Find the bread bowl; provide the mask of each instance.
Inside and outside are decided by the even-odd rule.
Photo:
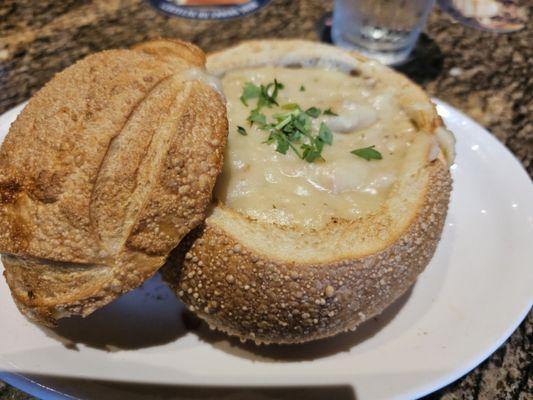
[[[35,94],[13,124],[0,150],[0,250],[6,278],[14,299],[21,312],[34,321],[53,326],[58,319],[73,315],[86,316],[123,293],[138,286],[157,271],[182,237],[203,220],[220,167],[228,129],[223,99],[204,74],[205,54],[186,41],[154,40],[129,49],[105,51],[88,56],[55,76],[47,85]]]
[[[190,234],[173,253],[162,272],[182,301],[213,328],[258,343],[299,343],[318,339],[356,328],[360,323],[378,314],[410,288],[431,259],[439,241],[447,211],[452,184],[449,167],[453,159],[453,136],[444,126],[428,96],[416,85],[392,70],[357,54],[323,44],[297,40],[266,40],[247,42],[208,56],[208,71],[221,79],[228,106],[229,134],[224,167],[215,191],[216,203],[202,226]],[[296,114],[313,107],[320,109],[320,115],[312,117],[311,129],[321,129],[323,121],[333,132],[333,142],[320,145],[321,159],[302,160],[306,147],[296,140],[293,151],[271,139],[284,115],[297,107]],[[278,91],[275,103],[263,108],[256,97],[263,90],[274,97],[272,84]],[[252,117],[254,104],[263,117]],[[359,151],[377,151],[366,156]]]

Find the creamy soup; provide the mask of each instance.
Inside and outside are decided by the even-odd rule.
[[[229,71],[222,79],[222,88],[228,103],[229,135],[224,168],[216,189],[216,198],[238,212],[254,219],[283,225],[290,224],[319,228],[333,219],[355,219],[377,210],[391,191],[408,150],[420,145],[427,145],[428,135],[421,135],[398,103],[394,95],[379,81],[359,76],[351,76],[335,70],[315,68],[296,69],[281,67],[261,67]],[[317,132],[322,121],[329,127],[333,135],[333,144],[323,146],[322,159],[310,163],[301,159],[292,150],[284,154],[276,152],[276,145],[264,143],[270,134],[256,125],[250,126],[247,119],[256,102],[251,99],[247,107],[240,99],[246,82],[266,85],[275,79],[284,85],[277,96],[278,104],[296,103],[304,110],[310,107],[316,107],[322,110],[330,109],[335,115],[321,115],[313,120],[313,132]],[[350,153],[355,149],[367,148],[372,145],[382,155],[382,159],[369,161]],[[260,109],[270,120],[275,113],[284,112],[279,106]],[[246,129],[247,135],[238,133],[238,125]]]

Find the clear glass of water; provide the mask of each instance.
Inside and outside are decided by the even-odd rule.
[[[339,46],[356,50],[362,54],[388,65],[396,65],[405,62],[416,44],[419,35],[434,4],[435,0],[335,0],[332,29],[332,41]]]

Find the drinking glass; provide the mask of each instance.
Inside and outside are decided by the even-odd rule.
[[[376,59],[384,64],[395,65],[405,62],[416,44],[419,35],[425,24],[428,15],[434,4],[435,0],[335,0],[332,29],[332,39],[335,44],[342,47],[353,49],[371,58]]]

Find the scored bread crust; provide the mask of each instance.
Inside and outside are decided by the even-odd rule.
[[[0,250],[5,270],[4,274],[18,308],[33,321],[53,326],[57,319],[73,315],[86,316],[125,292],[137,287],[156,272],[164,262],[168,254],[186,234],[204,220],[216,178],[221,170],[227,131],[226,109],[222,96],[196,74],[194,79],[188,72],[205,69],[205,56],[201,50],[188,43],[170,40],[154,40],[127,50],[110,50],[90,55],[58,74],[34,95],[12,126],[0,150]]]
[[[162,271],[165,279],[174,288],[179,298],[212,327],[245,340],[249,339],[259,343],[299,343],[326,337],[357,327],[360,323],[380,313],[410,287],[431,259],[439,241],[446,215],[451,189],[451,178],[446,157],[450,150],[442,148],[436,159],[428,158],[422,167],[405,174],[392,196],[377,214],[358,221],[338,221],[318,230],[301,230],[294,226],[279,226],[251,219],[219,203],[214,208],[202,226],[189,234],[172,254]],[[435,135],[442,122],[427,95],[417,86],[401,75],[359,55],[321,44],[297,40],[269,40],[247,42],[208,57],[208,71],[219,76],[230,70],[252,66],[281,65],[293,68],[329,64],[347,73],[373,77],[393,87],[404,110],[423,134]]]

